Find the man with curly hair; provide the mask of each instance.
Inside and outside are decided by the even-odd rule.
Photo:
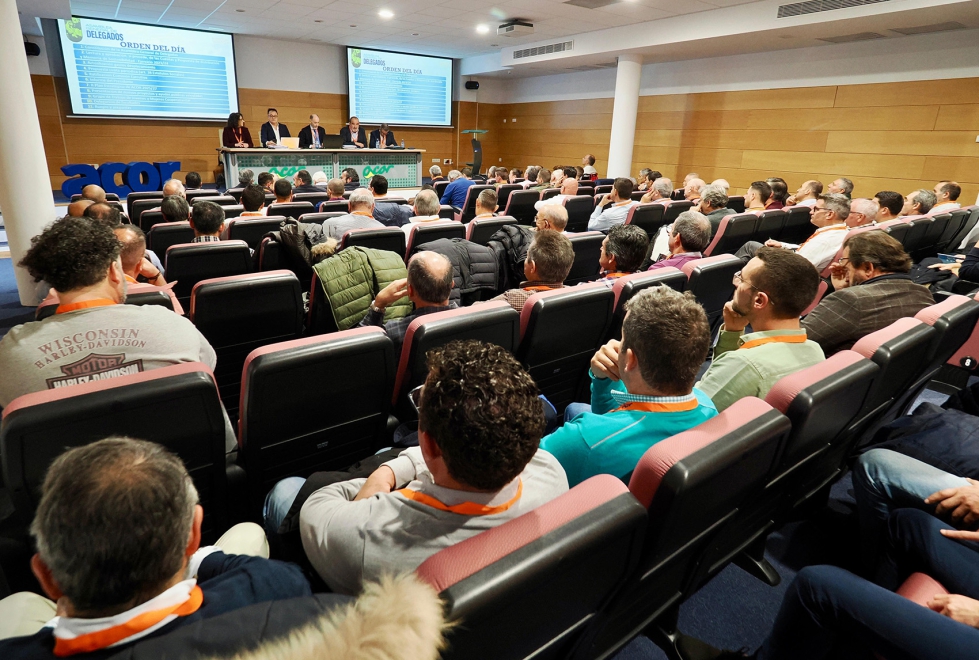
[[[31,322],[12,328],[0,343],[0,407],[6,407],[13,399],[24,394],[121,376],[185,362],[203,362],[213,369],[216,363],[215,351],[190,321],[163,307],[125,305],[127,286],[120,255],[121,245],[112,229],[101,223],[82,218],[68,217],[57,221],[32,240],[32,246],[20,263],[35,279],[47,281],[58,294],[59,305],[55,314],[41,321]]]
[[[568,491],[566,474],[554,457],[537,447],[545,427],[542,401],[534,381],[511,354],[497,346],[472,340],[452,342],[428,354],[429,373],[419,395],[419,446],[410,448],[380,465],[369,477],[336,482],[310,492],[315,475],[303,486],[301,479],[287,479],[277,484],[268,499],[289,498],[271,509],[300,508],[299,529],[306,556],[327,585],[337,593],[358,594],[364,581],[377,580],[381,575],[411,571],[436,552],[522,515]],[[278,528],[278,521],[270,521],[267,505],[266,527]]]

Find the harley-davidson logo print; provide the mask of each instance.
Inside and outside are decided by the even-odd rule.
[[[142,360],[126,362],[125,354],[108,355],[92,354],[76,362],[60,367],[66,377],[47,379],[48,389],[57,388],[107,379],[122,376],[135,374],[143,371]]]

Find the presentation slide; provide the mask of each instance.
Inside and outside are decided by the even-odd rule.
[[[383,123],[406,126],[451,126],[452,76],[452,59],[347,47],[349,114],[357,116],[362,124],[371,125]]]
[[[227,120],[229,113],[238,111],[238,103],[233,44],[231,34],[153,26],[106,20],[74,17],[70,20],[58,20],[73,115]]]

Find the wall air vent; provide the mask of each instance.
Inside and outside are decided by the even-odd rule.
[[[573,49],[573,41],[561,42],[517,50],[512,53],[512,59],[520,59],[570,51]]]
[[[845,43],[885,38],[884,35],[872,32],[863,32],[854,34],[820,38],[817,40],[832,43]]]
[[[891,1],[889,0],[807,0],[807,1],[783,5],[778,8],[777,18],[783,18],[799,16],[828,11],[862,6]]]
[[[923,34],[963,29],[967,26],[957,22],[946,22],[944,23],[904,28],[892,28],[891,31],[910,36],[911,35]]]

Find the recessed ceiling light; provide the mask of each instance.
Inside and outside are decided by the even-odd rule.
[[[323,21],[323,19],[315,19],[314,22],[317,23],[322,23]]]
[[[245,13],[246,10],[242,9],[236,9],[235,11],[239,13]]]
[[[420,36],[420,33],[411,33],[413,37],[414,36]]]
[[[489,31],[489,26],[484,24],[481,24],[476,26],[476,31],[481,34],[487,34]]]
[[[354,28],[358,27],[357,26],[356,24],[350,24],[349,27]]]
[[[386,19],[394,18],[394,13],[387,9],[383,9],[378,12],[379,17]]]
[[[498,44],[491,44],[491,47],[497,47],[500,45]]]

